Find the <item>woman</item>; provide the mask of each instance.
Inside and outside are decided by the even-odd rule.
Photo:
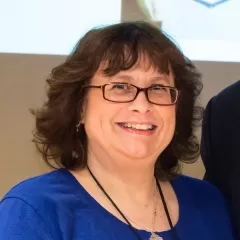
[[[36,118],[36,128],[35,141],[46,162],[52,166],[60,166],[58,170],[27,180],[13,188],[3,199],[0,206],[0,239],[52,239],[56,240],[85,239],[165,239],[205,239],[233,239],[230,222],[223,198],[215,188],[206,182],[180,175],[178,171],[178,159],[190,162],[199,156],[199,145],[194,134],[195,127],[202,117],[202,108],[196,105],[197,98],[202,88],[200,77],[192,64],[181,52],[169,38],[156,28],[146,23],[132,22],[118,24],[93,30],[87,33],[79,42],[73,52],[64,63],[54,69],[48,81],[48,100],[41,110],[33,111]]]

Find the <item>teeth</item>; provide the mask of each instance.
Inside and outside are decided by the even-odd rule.
[[[124,126],[124,127],[137,129],[142,130],[146,130],[153,129],[154,127],[153,125],[147,124],[136,124],[126,123],[122,125]]]

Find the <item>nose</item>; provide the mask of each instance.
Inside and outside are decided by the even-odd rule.
[[[146,93],[143,91],[139,92],[139,93],[134,101],[130,102],[129,109],[131,111],[142,113],[145,113],[151,110],[151,105],[152,105],[147,99]]]

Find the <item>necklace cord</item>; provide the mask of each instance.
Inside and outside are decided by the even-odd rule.
[[[137,240],[142,240],[137,231],[136,230],[124,215],[122,212],[111,198],[107,193],[105,190],[96,178],[91,171],[87,165],[88,170],[90,174],[94,180],[95,182],[105,195],[116,209],[123,218],[127,223],[130,228],[136,236],[139,239]]]
[[[169,212],[167,206],[163,192],[159,182],[155,174],[155,177],[157,185],[159,192],[164,208],[169,224],[172,232],[174,236],[174,239],[178,240],[179,239],[175,228],[173,226]]]
[[[129,221],[118,207],[108,194],[97,179],[87,165],[87,168],[91,176],[95,182],[104,194],[112,204],[118,212],[123,218],[127,223],[132,232],[133,232],[138,239],[138,240],[142,240],[136,229],[135,229]],[[156,176],[155,176],[157,187],[162,201],[167,218],[172,232],[174,236],[174,239],[177,240],[179,239],[176,232],[175,228],[173,226],[169,212],[167,206],[161,187],[158,180]]]

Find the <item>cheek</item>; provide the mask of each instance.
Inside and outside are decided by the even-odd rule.
[[[88,140],[99,141],[102,139],[103,135],[102,118],[101,114],[98,110],[97,108],[90,108],[86,111],[85,122],[85,129],[87,136]]]
[[[85,127],[87,131],[91,132],[95,131],[96,133],[94,134],[98,134],[103,135],[108,133],[111,128],[111,124],[114,120],[114,117],[117,113],[117,105],[113,103],[107,101],[98,96],[91,95],[88,100],[85,111],[85,119],[84,117],[85,123]]]
[[[176,119],[176,109],[173,105],[173,107],[169,107],[169,109],[166,109],[164,113],[162,113],[162,118],[164,126],[164,127],[168,133],[169,130],[169,135],[171,132],[171,134],[175,131]]]
[[[86,132],[89,138],[94,132],[98,132],[100,128],[101,124],[100,125],[101,119],[101,115],[100,108],[101,110],[100,104],[101,106],[101,100],[99,95],[98,92],[94,91],[92,91],[88,93],[85,103],[84,107],[83,116],[85,127]]]

